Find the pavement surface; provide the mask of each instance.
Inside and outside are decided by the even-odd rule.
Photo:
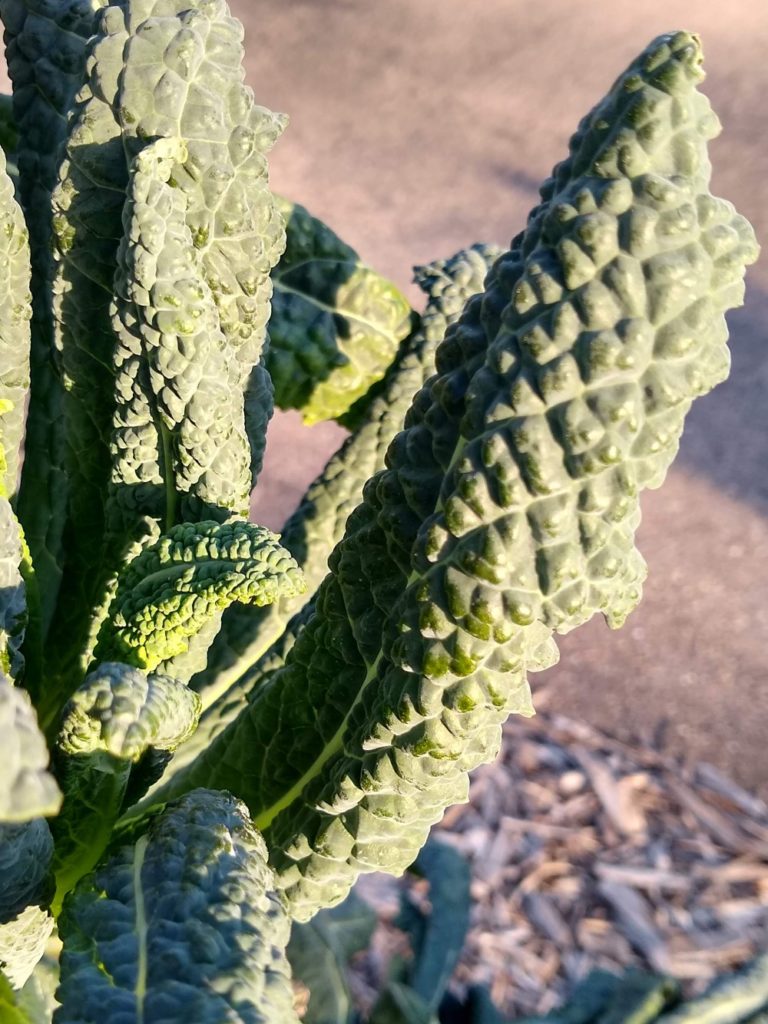
[[[699,33],[706,51],[707,91],[725,127],[712,149],[715,191],[736,203],[765,243],[768,236],[768,10],[762,0],[590,0],[379,0],[231,0],[232,11],[245,22],[248,78],[260,103],[289,114],[292,122],[271,156],[274,189],[305,204],[416,301],[409,269],[477,241],[507,242],[521,227],[536,198],[538,185],[562,156],[576,124],[635,55],[658,33],[685,27]],[[749,274],[746,306],[731,316],[733,364],[732,377],[692,411],[679,457],[662,490],[646,494],[639,543],[651,570],[643,602],[622,631],[615,633],[596,620],[561,640],[561,663],[533,683],[553,689],[558,708],[618,734],[644,736],[664,728],[670,751],[712,762],[768,797],[768,340],[768,259]],[[258,520],[277,529],[344,433],[332,424],[305,429],[294,415],[279,414],[270,428],[268,459],[254,501]]]

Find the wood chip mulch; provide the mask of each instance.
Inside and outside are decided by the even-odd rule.
[[[634,745],[617,740],[582,722],[541,710],[532,721],[514,717],[505,725],[501,759],[473,775],[470,803],[450,809],[440,828],[440,836],[462,850],[472,864],[472,925],[455,981],[460,986],[487,984],[497,1005],[508,1017],[547,1012],[564,1001],[577,982],[598,966],[620,973],[631,965],[677,978],[687,996],[698,995],[714,977],[739,967],[768,946],[768,807],[708,764],[684,765],[651,742]],[[384,918],[394,918],[399,888],[368,889]],[[378,942],[379,951],[397,944],[385,939]]]

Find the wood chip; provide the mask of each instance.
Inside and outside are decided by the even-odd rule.
[[[455,982],[459,996],[472,984],[487,984],[505,1018],[544,1014],[566,1000],[575,985],[596,967],[617,972],[633,968],[669,973],[679,980],[686,998],[698,996],[718,974],[739,967],[768,946],[768,808],[709,765],[684,765],[657,747],[661,733],[636,745],[604,734],[587,724],[541,710],[532,721],[514,717],[505,724],[501,759],[473,775],[469,803],[451,809],[442,822],[447,838],[470,859],[473,870],[472,925]],[[386,977],[387,961],[379,951],[375,968],[358,965],[369,987]],[[409,887],[408,877],[392,885]],[[392,941],[376,949],[397,949]]]

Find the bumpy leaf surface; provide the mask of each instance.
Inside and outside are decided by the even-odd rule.
[[[7,499],[0,496],[0,669],[14,680],[21,675],[24,664],[21,648],[24,638],[27,616],[26,591],[20,568],[24,553],[19,524]]]
[[[224,615],[221,629],[210,652],[207,669],[191,683],[201,693],[206,707],[223,693],[225,698],[203,718],[200,744],[206,744],[212,736],[209,727],[218,732],[244,704],[255,679],[263,674],[264,666],[256,664],[282,632],[290,618],[311,598],[327,573],[330,554],[343,535],[346,519],[360,501],[365,483],[383,467],[388,445],[402,426],[413,396],[435,371],[435,353],[449,325],[457,320],[468,298],[481,291],[487,271],[502,250],[490,245],[478,245],[416,270],[416,280],[428,297],[420,325],[401,347],[377,394],[358,415],[359,425],[316,478],[283,528],[280,541],[300,563],[308,588],[303,596],[279,600],[267,608],[233,607]]]
[[[274,384],[277,404],[283,409],[300,409],[307,424],[340,416],[384,374],[411,327],[411,306],[395,286],[361,263],[357,253],[303,207],[281,199],[280,208],[287,225],[286,250],[272,275],[275,290],[269,328],[270,344],[266,363]]]
[[[273,885],[263,841],[249,821],[245,807],[226,794],[195,791],[152,822],[146,835],[120,848],[95,873],[83,880],[66,904],[59,929],[64,943],[58,997],[62,1005],[54,1017],[56,1024],[85,1024],[94,1020],[159,1022],[186,1021],[202,1024],[290,1024],[299,1020],[293,1011],[289,969],[284,955],[291,925]]]
[[[51,198],[61,159],[60,149],[66,137],[67,116],[84,78],[86,43],[93,31],[95,11],[104,0],[0,0],[0,13],[5,29],[6,57],[13,88],[13,112],[18,135],[16,156],[19,173],[20,196],[30,233],[34,319],[32,324],[31,387],[25,434],[25,456],[18,507],[40,582],[44,625],[50,621],[61,573],[67,480],[63,469],[64,455],[63,391],[54,356],[51,298],[52,261],[51,252],[52,224]]]
[[[200,709],[199,697],[180,682],[162,675],[148,675],[141,670],[117,663],[106,662],[91,673],[67,705],[57,744],[58,773],[64,792],[64,804],[52,827],[56,843],[55,868],[57,887],[57,908],[62,897],[82,875],[93,868],[107,844],[125,796],[133,764],[150,750],[172,750],[195,729]]]
[[[300,592],[304,586],[302,574],[295,561],[279,543],[276,534],[242,520],[223,524],[208,522],[178,525],[145,550],[120,574],[109,618],[103,627],[96,653],[99,660],[118,660],[150,670],[185,653],[191,639],[219,612],[235,601],[267,604],[281,596]]]
[[[30,284],[30,260],[28,234],[23,215],[14,197],[14,186],[6,170],[5,154],[0,149],[0,446],[5,454],[6,467],[4,477],[0,483],[10,495],[16,492],[20,448],[23,434],[26,396],[29,382],[30,320],[32,314]]]
[[[38,818],[28,822],[0,825],[0,924],[16,916],[29,904],[43,902],[50,893],[47,882],[53,851],[53,842],[50,830],[44,818]]]
[[[13,686],[4,674],[0,672],[0,747],[3,753],[3,767],[0,773],[0,823],[26,822],[41,816],[56,815],[61,801],[61,795],[54,779],[47,769],[49,757],[45,741],[39,730],[34,710],[26,692]]]
[[[531,712],[526,673],[549,666],[556,655],[551,633],[568,631],[600,611],[616,627],[637,603],[646,567],[633,544],[642,487],[659,486],[675,453],[690,402],[723,379],[729,366],[724,311],[742,301],[744,265],[756,259],[755,235],[730,204],[710,196],[706,144],[719,125],[696,85],[703,76],[698,39],[680,32],[656,40],[629,68],[573,135],[570,154],[546,183],[526,229],[491,270],[484,295],[471,301],[437,353],[437,374],[420,393],[387,455],[387,469],[370,482],[330,562],[332,573],[317,592],[315,616],[301,632],[284,666],[187,774],[186,783],[228,787],[246,799],[269,844],[271,859],[298,919],[342,897],[360,871],[404,869],[448,804],[467,799],[467,771],[495,756],[506,715]]]
[[[13,919],[0,925],[0,969],[14,988],[19,989],[26,983],[43,954],[54,925],[54,919],[47,911],[36,905],[32,905],[27,907]]]
[[[66,571],[53,633],[59,656],[46,694],[45,721],[52,721],[86,669],[95,632],[108,604],[115,568],[136,551],[130,542],[145,530],[157,507],[134,507],[136,531],[119,515],[115,523],[108,514],[116,497],[132,507],[122,485],[123,466],[114,467],[109,448],[116,414],[115,355],[112,300],[130,162],[150,139],[183,139],[185,159],[173,162],[172,181],[185,200],[185,221],[198,257],[185,265],[201,266],[205,284],[215,303],[220,327],[231,349],[226,371],[234,376],[233,404],[243,406],[256,472],[272,401],[258,362],[270,309],[270,272],[284,246],[284,227],[267,187],[266,155],[285,121],[253,103],[252,92],[242,84],[242,29],[222,0],[135,0],[127,5],[114,0],[100,12],[88,62],[87,83],[79,95],[54,200],[58,267],[55,286],[58,341],[66,390],[67,467],[70,479]],[[160,362],[166,385],[156,379],[151,390],[173,404],[177,372],[185,366],[183,336],[176,351]],[[224,507],[242,483],[218,478],[225,486]],[[166,266],[155,272],[149,258],[142,271],[167,281]],[[146,246],[151,228],[147,221],[141,243]],[[152,323],[155,310],[144,309],[144,320]],[[133,411],[146,420],[146,407]]]
[[[169,750],[182,742],[195,729],[200,704],[198,696],[178,681],[163,675],[148,675],[140,670],[118,663],[107,662],[91,673],[70,701],[65,711],[58,747],[64,753],[72,756],[105,754],[125,761],[137,761],[150,746]]]
[[[161,139],[142,150],[134,160],[124,214],[124,236],[120,245],[114,323],[118,340],[114,363],[117,370],[115,428],[112,445],[114,494],[117,503],[153,516],[168,527],[178,520],[225,518],[233,513],[247,517],[251,487],[250,449],[245,427],[244,404],[236,355],[220,327],[218,312],[187,222],[187,195],[168,181],[175,166],[185,163],[188,149],[181,139]]]

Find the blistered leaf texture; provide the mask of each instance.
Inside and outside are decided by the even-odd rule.
[[[6,170],[5,154],[0,149],[0,446],[5,454],[6,468],[0,484],[11,495],[16,492],[20,449],[23,435],[26,397],[29,381],[30,323],[32,313],[30,285],[30,259],[28,235],[22,212],[14,197],[14,186]]]
[[[58,344],[64,382],[69,491],[66,568],[53,634],[60,656],[47,689],[45,716],[51,722],[88,667],[93,639],[109,602],[115,569],[156,532],[157,499],[153,488],[124,487],[125,466],[114,466],[111,448],[116,415],[120,416],[135,398],[130,380],[120,379],[122,410],[117,410],[113,293],[130,163],[149,140],[183,140],[172,170],[173,185],[184,198],[184,218],[198,258],[185,251],[183,275],[201,267],[208,316],[212,295],[221,329],[231,349],[226,359],[227,379],[234,378],[232,405],[244,409],[252,475],[258,469],[272,397],[258,364],[269,314],[270,272],[284,245],[284,227],[268,190],[266,156],[285,120],[254,104],[252,92],[243,85],[242,28],[222,0],[138,0],[124,5],[115,0],[99,12],[87,64],[87,79],[72,116],[65,157],[53,199],[58,267],[54,286]],[[167,379],[152,381],[150,391],[178,408],[174,397],[185,338],[179,337],[177,350],[153,366]],[[149,220],[144,217],[141,242],[149,256],[141,271],[167,281],[167,266],[150,267],[154,255]],[[237,479],[216,478],[227,489],[224,504],[242,497],[242,452],[237,454]],[[207,492],[212,483],[212,460],[205,455],[205,481],[193,465],[187,471]],[[153,308],[144,308],[141,315],[153,329],[159,325]],[[148,409],[133,405],[140,436]],[[132,255],[130,237],[117,283]],[[138,457],[139,440],[129,446],[131,458]],[[223,436],[214,415],[215,441]],[[172,462],[173,452],[166,451],[162,462]],[[171,230],[181,235],[181,225],[175,220]],[[221,458],[233,459],[231,444]],[[123,514],[112,517],[116,500]],[[241,424],[237,448],[244,447]],[[149,507],[137,504],[149,494]],[[146,453],[150,466],[157,453]]]
[[[81,876],[94,867],[107,844],[125,798],[132,767],[147,752],[172,750],[192,733],[196,725],[200,709],[199,697],[178,681],[162,675],[152,675],[120,663],[106,662],[90,673],[65,708],[57,743],[57,768],[64,794],[63,806],[52,826],[56,843],[55,870],[59,902]]]
[[[54,919],[46,910],[36,905],[30,905],[14,918],[6,922],[0,924],[0,968],[14,989],[20,989],[26,982],[43,955],[46,944],[53,930]]]
[[[199,697],[178,681],[163,675],[148,675],[140,670],[118,663],[106,662],[90,673],[82,687],[76,692],[65,710],[58,746],[61,751],[70,755],[95,754],[101,752],[122,760],[135,761],[151,746],[161,749],[173,749],[195,729],[200,705]]]
[[[84,78],[86,43],[93,31],[95,11],[104,0],[0,0],[8,69],[13,85],[13,111],[17,137],[16,159],[19,173],[19,192],[30,235],[34,319],[32,324],[31,389],[24,442],[25,456],[18,507],[40,582],[44,626],[50,621],[61,574],[67,481],[63,466],[65,445],[62,412],[63,391],[54,356],[51,299],[52,258],[51,253],[52,227],[51,193],[56,183],[67,127],[67,116]]]
[[[277,404],[284,409],[299,409],[308,424],[339,417],[384,374],[397,352],[399,343],[411,332],[411,308],[397,287],[360,262],[358,254],[302,206],[280,199],[280,209],[286,223],[287,247],[273,274],[274,294],[269,330],[270,342],[266,363],[274,384]]]
[[[214,717],[218,718],[217,732],[231,718],[234,708],[243,706],[255,675],[262,675],[262,668],[254,665],[280,635],[287,622],[315,592],[327,573],[329,555],[343,535],[346,519],[360,501],[365,483],[382,468],[389,443],[402,426],[413,396],[434,372],[437,347],[469,298],[481,291],[488,268],[502,252],[497,247],[479,244],[447,258],[416,269],[416,280],[427,295],[427,304],[418,327],[402,345],[377,394],[358,413],[359,425],[312,483],[282,530],[281,542],[299,562],[308,587],[302,596],[282,599],[265,608],[235,606],[228,610],[209,656],[207,670],[192,681],[207,705],[212,703],[212,695],[226,694],[227,716],[221,716],[212,707],[202,724],[204,732]],[[241,694],[239,705],[232,703],[236,690]],[[200,734],[201,746],[212,737]]]
[[[527,673],[550,666],[556,656],[552,632],[566,632],[600,612],[617,627],[638,601],[646,566],[634,546],[641,488],[660,484],[675,453],[690,402],[723,379],[729,366],[724,312],[742,302],[744,269],[758,254],[753,232],[730,204],[710,195],[707,144],[719,123],[696,86],[703,76],[699,41],[686,32],[658,38],[629,68],[575,132],[568,157],[546,182],[525,230],[492,269],[483,296],[472,300],[437,352],[437,374],[420,392],[387,455],[387,468],[367,485],[315,600],[316,613],[297,638],[285,665],[213,745],[187,781],[229,788],[247,800],[296,918],[342,898],[360,871],[403,871],[448,805],[467,798],[467,771],[495,756],[506,715],[531,712]]]
[[[4,674],[0,672],[0,747],[3,753],[3,766],[0,775],[0,823],[26,822],[41,816],[56,815],[61,801],[61,795],[54,779],[48,770],[49,756],[45,741],[38,727],[35,712],[25,691],[14,687]]]
[[[50,830],[44,818],[37,818],[27,822],[0,825],[0,923],[5,923],[16,916],[30,904],[44,902],[50,894],[47,882],[53,851],[53,842]]]
[[[14,680],[21,675],[24,665],[21,648],[24,638],[27,621],[26,591],[20,568],[23,556],[23,541],[19,525],[9,502],[6,498],[0,496],[0,669]]]
[[[186,221],[188,196],[169,181],[174,167],[187,159],[187,146],[181,139],[161,139],[142,150],[133,162],[124,215],[124,236],[119,248],[114,324],[118,340],[114,361],[117,372],[115,426],[112,443],[114,496],[119,505],[153,516],[163,524],[248,513],[251,484],[250,450],[245,424],[244,401],[235,351],[223,332],[213,295],[205,280],[201,258]]]
[[[60,930],[64,945],[61,961],[60,1007],[54,1018],[56,1024],[85,1024],[96,1020],[172,1024],[193,1021],[197,1024],[297,1024],[285,951],[291,926],[267,868],[265,844],[251,824],[244,806],[228,795],[197,790],[153,820],[146,835],[120,848],[93,874],[84,879],[66,903]]]
[[[191,639],[218,613],[235,601],[265,605],[281,596],[297,593],[304,587],[302,575],[295,561],[279,543],[276,534],[242,520],[221,524],[214,521],[179,525],[141,552],[120,575],[108,620],[103,627],[96,653],[98,660],[117,660],[150,670],[186,652]]]

